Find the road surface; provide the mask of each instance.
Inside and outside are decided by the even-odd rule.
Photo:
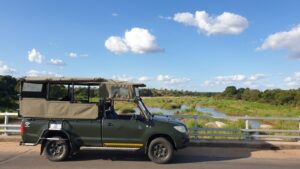
[[[75,158],[71,160],[63,162],[51,162],[39,155],[39,147],[30,147],[18,146],[18,143],[14,142],[0,142],[0,169],[51,169],[55,168],[68,169],[75,169],[79,168],[90,169],[152,169],[230,169],[293,169],[300,169],[300,150],[262,150],[246,148],[223,148],[201,147],[189,147],[183,150],[176,152],[173,162],[170,164],[160,165],[153,163],[141,152],[108,151],[106,150],[82,150],[80,154]]]

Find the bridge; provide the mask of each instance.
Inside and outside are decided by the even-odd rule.
[[[192,141],[195,142],[205,139],[223,139],[225,138],[241,140],[257,140],[261,139],[268,140],[272,139],[294,141],[300,141],[300,117],[260,117],[238,116],[214,117],[210,116],[188,115],[173,115],[169,118],[175,118],[182,121],[187,120],[192,120],[194,126],[188,129]],[[244,128],[235,128],[213,127],[207,128],[203,127],[199,128],[198,125],[200,120],[206,120],[213,121],[218,120],[233,121],[237,121],[239,120],[244,122]],[[0,125],[0,134],[8,135],[9,134],[19,134],[19,124],[9,124],[9,117],[17,117],[18,113],[13,113],[7,112],[1,113],[0,111],[0,117],[4,117],[4,123]],[[259,127],[251,128],[250,122],[256,122],[258,121],[267,121],[271,122],[276,121],[285,121],[289,122],[290,129],[262,129]]]

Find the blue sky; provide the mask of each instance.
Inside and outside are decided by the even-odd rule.
[[[98,76],[123,80],[138,81],[146,83],[149,87],[181,89],[201,91],[222,91],[226,86],[231,85],[261,89],[278,88],[287,89],[300,87],[300,15],[299,11],[300,1],[294,0],[279,1],[273,0],[266,1],[252,0],[239,2],[235,1],[173,1],[125,1],[83,1],[75,0],[23,1],[11,0],[1,2],[0,9],[0,74],[4,75],[9,74],[17,77],[28,75],[35,76],[39,75],[48,76]]]

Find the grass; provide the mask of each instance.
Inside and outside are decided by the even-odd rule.
[[[135,112],[134,108],[137,106],[135,104],[131,102],[121,101],[116,101],[114,107],[116,111],[121,113],[122,114],[128,114],[133,113]]]
[[[164,109],[173,109],[180,108],[182,104],[182,103],[177,100],[176,97],[151,97],[149,98],[144,98],[144,101],[147,106],[152,107],[156,107]]]

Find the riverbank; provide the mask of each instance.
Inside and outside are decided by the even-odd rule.
[[[217,99],[210,97],[145,97],[144,100],[145,104],[150,107],[155,107],[166,108],[174,106],[175,107],[179,107],[182,105],[186,105],[191,108],[195,108],[197,106],[214,108],[215,110],[223,112],[228,115],[237,116],[246,116],[244,115],[252,116],[275,117],[296,117],[300,116],[300,108],[284,105],[273,105],[265,103],[261,103],[248,101],[238,100]]]
[[[226,116],[244,116],[269,117],[300,117],[300,108],[282,105],[273,105],[265,103],[260,103],[248,101],[234,100],[219,99],[215,99],[211,97],[147,97],[143,99],[145,103],[148,107],[162,108],[165,109],[174,105],[174,107],[179,107],[183,105],[189,108],[181,110],[175,112],[175,114],[184,115],[207,115],[219,117]],[[266,121],[261,121],[259,125],[254,121],[251,122],[257,124],[255,128],[266,127],[276,129],[298,129],[298,121],[268,121],[264,120]],[[214,127],[212,123],[225,123],[224,128],[242,128],[245,126],[244,121],[217,120],[209,119],[203,119],[198,121],[198,127]],[[183,122],[185,122],[189,128],[194,126],[193,120],[187,120]]]

